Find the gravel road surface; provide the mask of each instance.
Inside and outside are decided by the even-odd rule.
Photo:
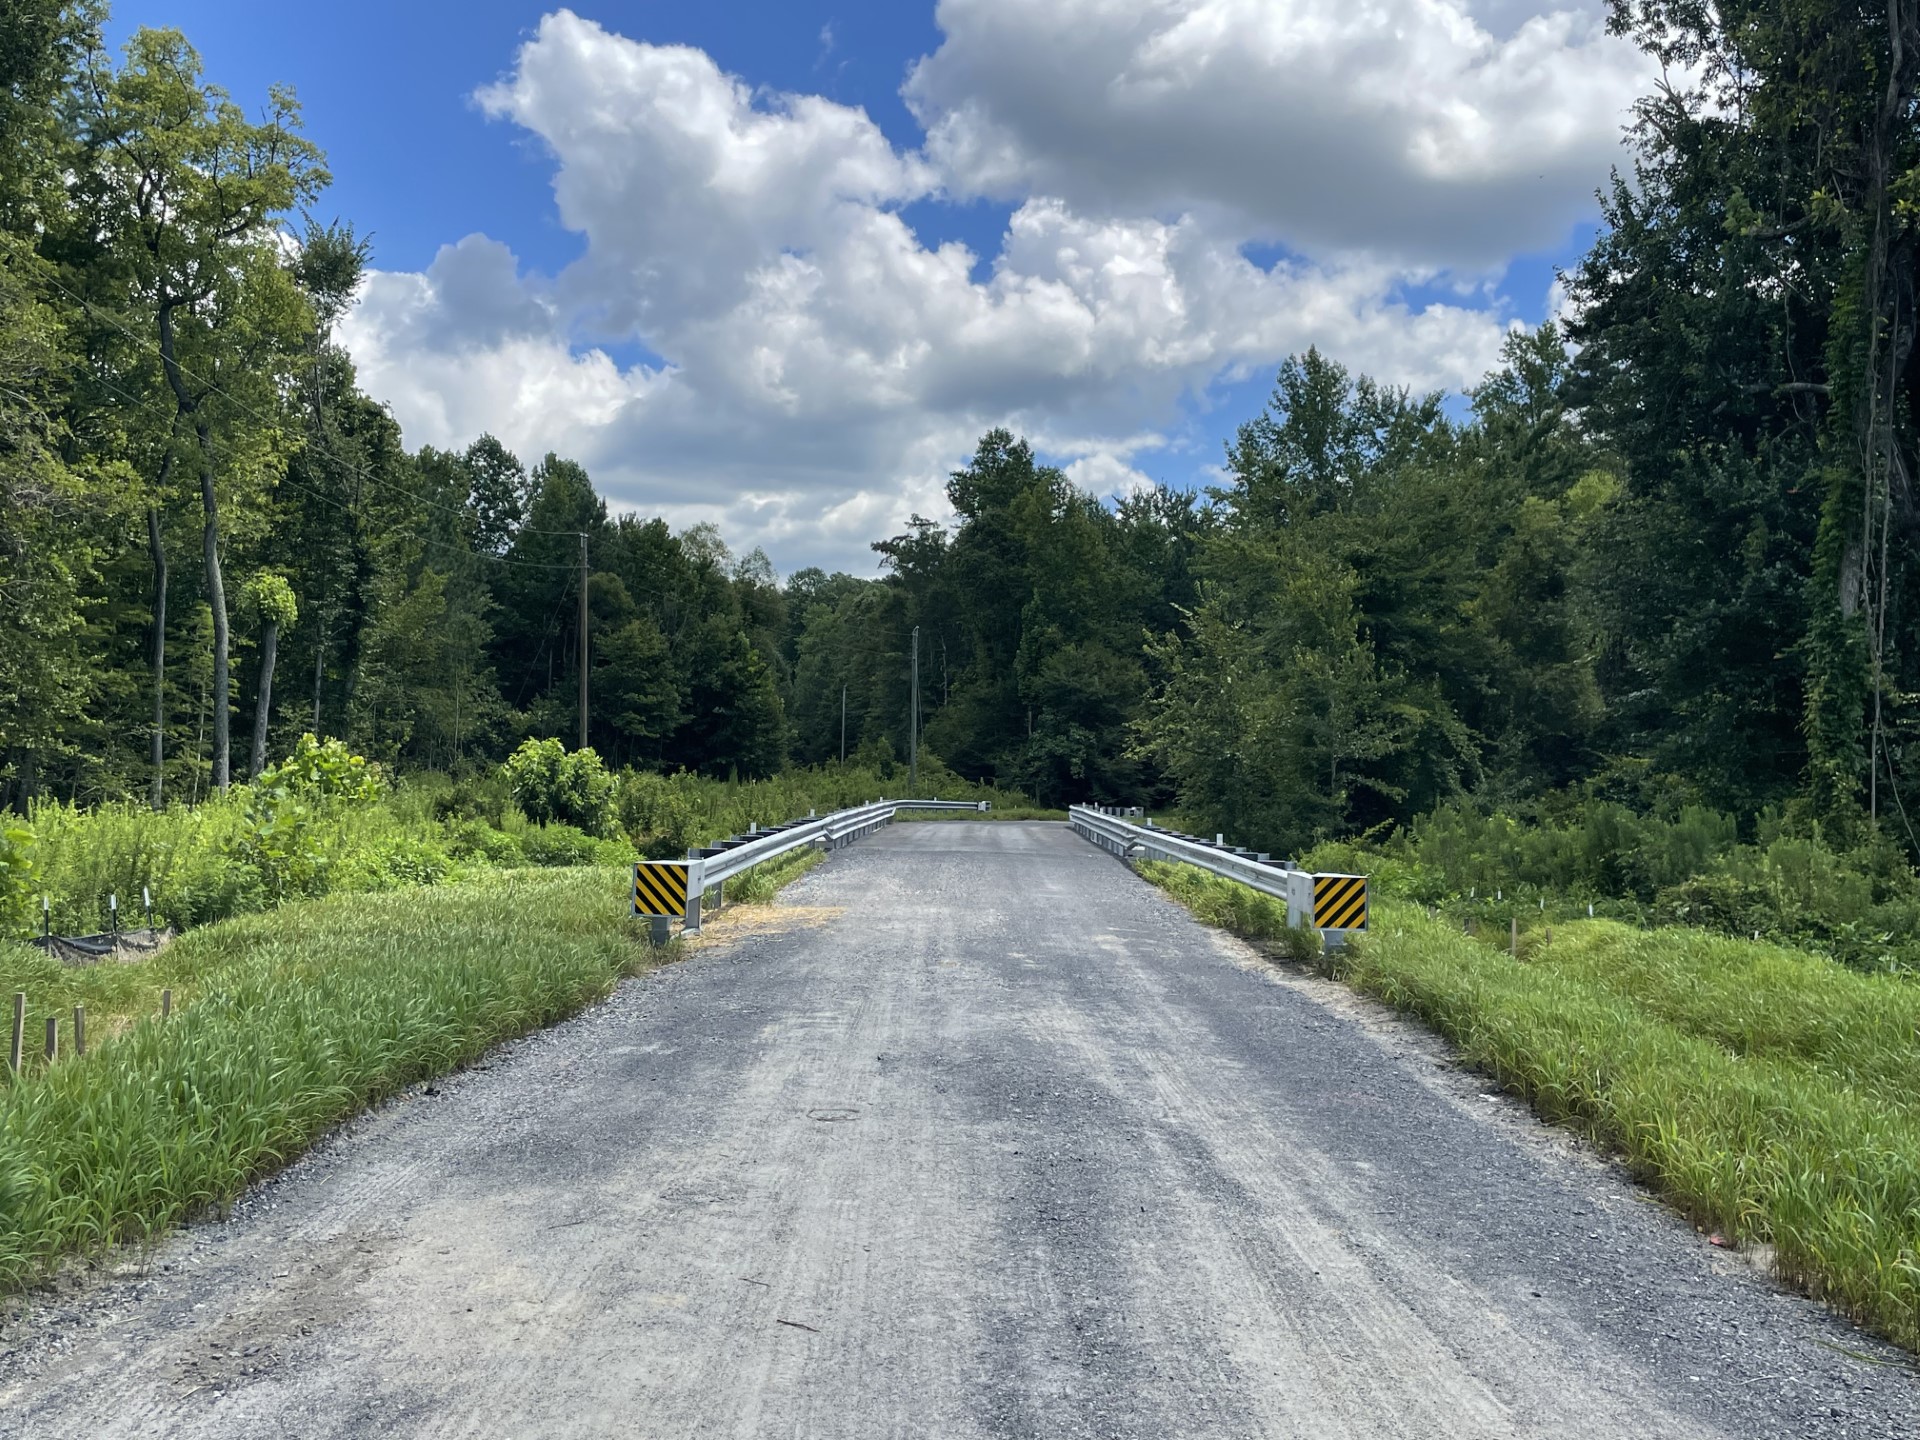
[[[1451,1066],[1438,1043],[1331,984],[1259,962],[1057,825],[928,823],[896,826],[842,853],[684,963],[624,986],[607,1004],[350,1125],[218,1222],[174,1237],[148,1266],[46,1301],[0,1341],[0,1433],[7,1436],[1268,1437],[1908,1437],[1920,1436],[1920,1381],[1905,1359],[1708,1244],[1602,1162]]]

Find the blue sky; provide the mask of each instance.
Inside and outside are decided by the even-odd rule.
[[[1504,326],[1543,318],[1555,267],[1573,263],[1594,232],[1593,192],[1618,154],[1619,123],[1645,67],[1581,15],[1544,20],[1504,0],[1452,0],[1473,34],[1412,0],[1386,0],[1401,18],[1356,19],[1340,0],[1136,0],[1102,7],[1114,25],[1067,28],[1026,0],[872,3],[578,4],[568,13],[491,0],[448,6],[341,0],[324,16],[284,6],[118,0],[109,37],[141,24],[178,26],[203,54],[210,78],[250,105],[276,80],[293,84],[336,178],[318,213],[372,232],[378,276],[345,333],[369,390],[393,406],[413,443],[461,443],[484,423],[529,456],[549,447],[580,455],[618,505],[719,522],[738,548],[761,542],[783,570],[814,562],[865,568],[864,545],[914,511],[938,510],[938,479],[988,423],[1025,429],[1090,489],[1205,483],[1227,436],[1264,403],[1278,360],[1309,343],[1396,381],[1458,388],[1485,370]],[[965,244],[973,263],[952,272],[939,247]]]

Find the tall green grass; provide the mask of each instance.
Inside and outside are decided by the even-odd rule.
[[[1900,977],[1854,973],[1819,955],[1685,929],[1643,931],[1617,923],[1576,921],[1528,936],[1518,958],[1404,902],[1375,901],[1372,930],[1336,954],[1336,972],[1349,983],[1425,1021],[1454,1042],[1464,1060],[1525,1097],[1544,1118],[1576,1126],[1625,1158],[1639,1175],[1698,1224],[1740,1242],[1769,1244],[1780,1275],[1909,1349],[1920,1350],[1920,1115],[1913,1088],[1920,1077],[1920,992]],[[1184,867],[1154,867],[1147,873],[1204,918],[1257,937],[1284,929],[1284,912],[1264,896]]]
[[[40,928],[40,896],[49,897],[54,934],[94,933],[109,928],[108,896],[118,896],[121,927],[140,925],[142,888],[152,896],[155,923],[184,929],[270,908],[290,898],[383,891],[435,884],[486,868],[626,864],[638,855],[677,859],[691,847],[819,811],[825,813],[906,791],[906,777],[855,767],[823,766],[750,782],[626,772],[617,778],[615,812],[596,835],[560,823],[531,823],[514,803],[506,777],[497,771],[456,781],[434,774],[414,775],[370,800],[306,800],[276,813],[262,809],[246,786],[190,809],[179,805],[157,812],[127,802],[88,808],[36,801],[25,820],[30,840],[6,852],[27,865],[7,872],[10,888],[0,893],[0,938],[25,935]],[[942,798],[987,799],[1005,816],[1036,816],[1023,795],[967,784],[935,765],[923,777],[922,792]]]
[[[254,1178],[289,1161],[332,1124],[407,1084],[466,1063],[503,1039],[552,1023],[602,995],[651,957],[626,913],[626,888],[607,869],[500,873],[471,884],[408,893],[328,897],[208,927],[188,935],[147,965],[68,972],[62,1003],[83,992],[109,1015],[118,1001],[140,1017],[81,1059],[30,1071],[0,1091],[0,1291],[17,1290],[46,1277],[66,1256],[149,1239],[177,1220],[230,1201]],[[11,980],[57,990],[58,974],[34,972],[18,946],[0,950]],[[157,1017],[156,990],[169,981],[186,1004],[164,1023]]]

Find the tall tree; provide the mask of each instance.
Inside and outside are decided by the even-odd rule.
[[[141,30],[128,42],[124,66],[111,73],[96,65],[83,129],[96,182],[93,200],[97,221],[125,233],[130,302],[146,311],[175,413],[172,424],[195,437],[206,596],[213,622],[213,784],[224,790],[230,779],[229,617],[221,564],[221,464],[216,429],[269,429],[277,398],[272,381],[311,328],[310,312],[280,260],[274,227],[290,212],[310,202],[329,181],[319,149],[299,134],[299,109],[291,91],[275,88],[262,121],[253,123],[221,90],[203,82],[200,59],[177,31]]]

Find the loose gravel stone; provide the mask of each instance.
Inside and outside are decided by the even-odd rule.
[[[1059,825],[944,823],[896,826],[845,851],[676,967],[624,985],[609,1002],[353,1122],[214,1223],[169,1238],[148,1262],[71,1278],[0,1335],[0,1436],[320,1436],[427,1435],[1310,1437],[1911,1437],[1920,1433],[1920,1387],[1909,1359],[1772,1282],[1761,1258],[1715,1249],[1606,1162],[1456,1068],[1438,1041],[1325,980],[1281,970],[1210,930]]]

